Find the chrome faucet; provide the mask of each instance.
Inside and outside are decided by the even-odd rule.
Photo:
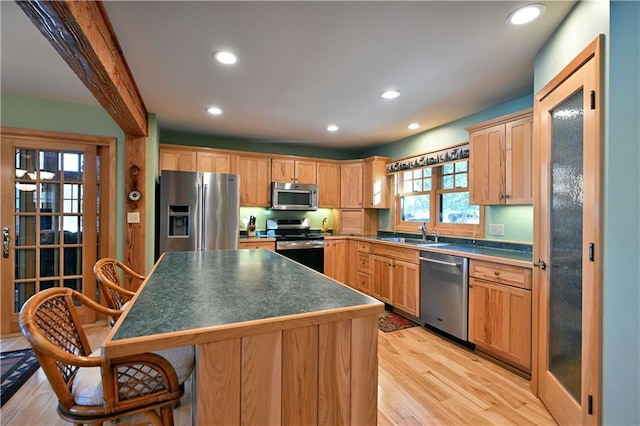
[[[418,227],[417,229],[421,231],[423,240],[427,241],[427,231],[426,222],[422,224],[424,225]]]
[[[439,235],[437,230],[434,226],[433,231],[435,235],[434,241],[437,242],[439,241]]]

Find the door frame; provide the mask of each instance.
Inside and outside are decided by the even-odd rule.
[[[0,130],[3,139],[20,140],[41,142],[44,148],[51,148],[55,149],[56,145],[62,145],[67,149],[72,145],[94,146],[100,159],[100,174],[99,178],[101,183],[100,204],[100,231],[98,249],[96,253],[97,258],[115,256],[116,238],[116,219],[113,213],[116,203],[116,152],[117,138],[104,136],[8,127],[2,126]],[[7,182],[14,182],[14,167],[0,168],[0,197],[4,202],[13,198],[13,187],[8,187]],[[3,296],[2,309],[2,318],[0,330],[0,334],[5,335],[11,334],[11,327],[15,322],[18,315],[13,313],[8,303]],[[95,299],[96,282],[91,270],[85,270],[83,274],[84,279],[93,279],[90,285],[83,285],[83,293],[87,289],[92,294],[87,294],[91,299]],[[13,262],[15,257],[11,256],[7,259],[0,258],[0,277],[7,273],[2,270],[8,266],[8,262]],[[96,318],[87,318],[88,322],[93,322]],[[4,294],[6,289],[2,288],[0,292]]]
[[[602,51],[604,43],[604,35],[599,35],[544,87],[536,94],[534,104],[534,161],[536,173],[534,180],[534,235],[533,260],[544,258],[542,254],[548,252],[549,235],[542,235],[540,230],[548,215],[550,206],[547,199],[542,198],[542,188],[549,185],[548,177],[542,174],[541,153],[549,147],[543,146],[542,118],[544,113],[541,103],[557,88],[589,61],[594,60],[595,106],[592,146],[584,146],[584,155],[587,162],[598,165],[590,179],[584,181],[585,199],[591,199],[593,221],[584,225],[586,230],[592,230],[588,240],[595,243],[594,260],[591,266],[593,283],[587,302],[590,306],[591,318],[583,319],[583,336],[582,359],[592,368],[582,368],[581,410],[582,414],[582,424],[601,424],[602,390],[602,252],[603,235],[602,206],[602,186],[603,108],[604,104]],[[540,325],[541,318],[546,312],[543,301],[547,293],[542,287],[545,272],[539,268],[533,268],[533,292],[538,295],[533,299],[532,370],[531,390],[536,396],[540,396],[540,380],[547,346]],[[588,414],[588,396],[592,396],[591,410],[592,414]],[[587,253],[589,247],[583,247],[583,253]]]

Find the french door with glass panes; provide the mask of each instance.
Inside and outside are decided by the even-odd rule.
[[[1,196],[2,258],[1,262],[2,334],[19,331],[18,316],[23,303],[37,292],[54,287],[65,287],[72,288],[96,300],[96,285],[92,270],[98,251],[98,216],[100,183],[99,178],[99,159],[96,145],[90,144],[72,143],[7,136],[3,135],[0,160],[2,169]],[[90,312],[81,312],[84,322],[91,322],[95,319]]]

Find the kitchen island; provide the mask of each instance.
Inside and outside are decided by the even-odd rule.
[[[202,425],[273,424],[377,424],[377,315],[384,311],[384,304],[269,250],[268,249],[164,253],[102,346],[103,356],[112,357],[196,344],[194,423]]]

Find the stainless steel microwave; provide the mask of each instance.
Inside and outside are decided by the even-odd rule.
[[[271,202],[273,210],[285,210],[314,211],[318,209],[318,186],[314,184],[302,184],[290,183],[272,182],[271,190]]]

